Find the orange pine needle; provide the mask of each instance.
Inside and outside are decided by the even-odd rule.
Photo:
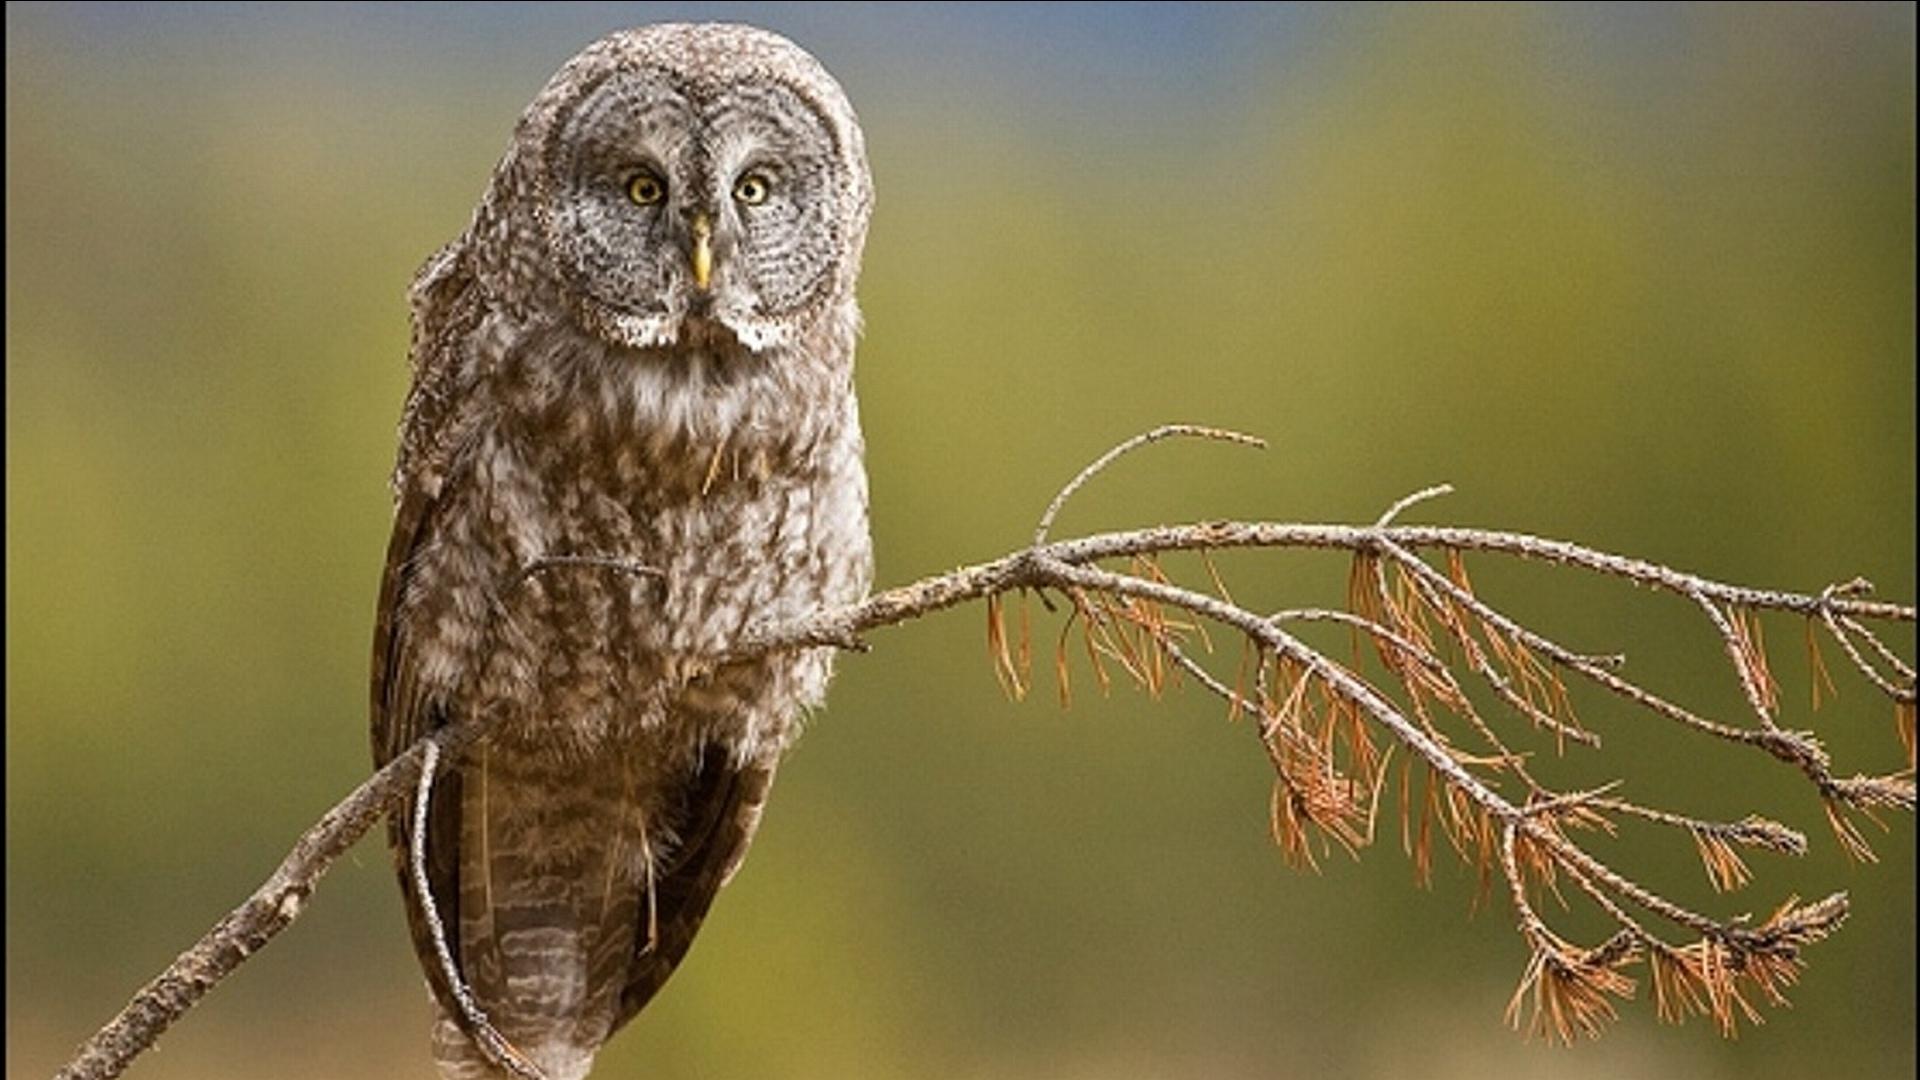
[[[1818,711],[1823,703],[1823,687],[1828,696],[1838,698],[1838,689],[1825,662],[1819,644],[1814,620],[1810,617],[1805,622],[1805,636],[1810,672],[1811,709]]]
[[[987,598],[987,645],[989,656],[1004,693],[1011,699],[1017,701],[1024,697],[1025,689],[1021,684],[1008,646],[1003,618],[1001,596],[994,595]]]
[[[1650,967],[1657,1014],[1662,1022],[1679,1025],[1691,1017],[1709,1015],[1707,986],[1697,970],[1692,953],[1656,943],[1650,952]]]
[[[1878,861],[1877,854],[1846,813],[1846,809],[1833,798],[1823,799],[1824,809],[1830,825],[1843,850],[1855,862],[1874,863]]]
[[[1743,675],[1749,682],[1761,706],[1767,714],[1772,715],[1778,711],[1778,684],[1770,669],[1766,653],[1764,639],[1759,618],[1744,607],[1730,606],[1729,615],[1739,661]]]
[[[1718,893],[1738,890],[1751,880],[1751,873],[1736,849],[1723,835],[1701,828],[1690,829],[1694,838],[1711,884]]]
[[[1571,1047],[1578,1035],[1596,1039],[1618,1014],[1608,995],[1630,1000],[1635,990],[1635,981],[1614,966],[1631,958],[1629,953],[1617,958],[1605,955],[1607,948],[1583,953],[1548,933],[1536,946],[1507,1010],[1507,1022],[1519,1031],[1524,1003],[1531,997],[1532,1011],[1527,1026],[1528,1035]]]
[[[1055,673],[1060,705],[1063,710],[1071,709],[1072,701],[1070,667],[1067,655],[1067,642],[1078,613],[1077,608],[1068,615],[1062,626],[1056,643],[1055,658]]]

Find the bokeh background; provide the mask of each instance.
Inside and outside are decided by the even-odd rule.
[[[563,60],[605,30],[667,18],[741,18],[789,33],[838,74],[864,118],[879,197],[861,292],[870,325],[860,355],[881,582],[894,583],[1017,547],[1057,485],[1115,440],[1165,420],[1210,422],[1268,435],[1269,452],[1174,444],[1126,461],[1083,493],[1060,524],[1067,532],[1209,516],[1361,522],[1410,489],[1451,480],[1460,492],[1415,516],[1550,534],[1751,583],[1810,589],[1860,572],[1898,599],[1915,596],[1915,26],[1912,6],[1215,7],[1187,4],[1094,8],[697,5],[6,5],[7,1075],[39,1077],[269,871],[301,828],[366,773],[366,652],[389,511],[385,482],[405,379],[405,284],[423,257],[461,229],[518,112]],[[1756,885],[1715,899],[1685,839],[1633,830],[1601,850],[1691,904],[1763,915],[1787,894],[1852,890],[1854,919],[1813,957],[1792,1008],[1728,1044],[1702,1023],[1663,1028],[1643,996],[1604,1040],[1566,1052],[1524,1042],[1500,1018],[1526,955],[1504,903],[1469,917],[1472,874],[1446,863],[1429,893],[1415,890],[1394,829],[1367,859],[1290,872],[1264,835],[1269,773],[1250,733],[1200,694],[1097,696],[1083,668],[1073,708],[1000,695],[974,608],[876,635],[789,762],[754,853],[663,998],[604,1054],[601,1075],[657,1077],[1904,1077],[1915,1070],[1914,829],[1904,816],[1876,838],[1881,866],[1849,866],[1792,772],[1589,697],[1585,718],[1610,741],[1606,760],[1562,763],[1581,782],[1629,775],[1635,795],[1706,815],[1773,814],[1814,837],[1804,861],[1755,855]],[[427,1007],[382,847],[364,842],[322,886],[306,916],[135,1065],[136,1078],[427,1077]],[[1691,705],[1738,719],[1740,703],[1713,639],[1685,604],[1620,586],[1475,563],[1480,583],[1580,648],[1629,651],[1633,672]],[[1843,696],[1811,717],[1798,624],[1768,622],[1793,724],[1818,728],[1846,771],[1898,766],[1888,706],[1837,665]],[[1335,602],[1346,567],[1328,555],[1225,559],[1244,599]],[[1577,910],[1562,925],[1597,940],[1600,924]]]

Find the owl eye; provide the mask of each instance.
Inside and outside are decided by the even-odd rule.
[[[735,199],[744,205],[758,205],[764,202],[770,193],[771,181],[764,173],[752,172],[743,176],[735,182],[733,194]]]
[[[643,206],[651,206],[660,203],[665,197],[665,185],[659,178],[648,172],[639,172],[628,181],[626,190],[631,200],[636,204]]]

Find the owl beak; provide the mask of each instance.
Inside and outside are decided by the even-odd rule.
[[[712,230],[710,218],[705,212],[695,214],[691,227],[693,244],[691,255],[691,266],[696,287],[703,292],[710,287],[712,265]]]

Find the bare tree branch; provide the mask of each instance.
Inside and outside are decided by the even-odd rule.
[[[84,1043],[74,1058],[56,1074],[56,1080],[85,1080],[117,1076],[211,988],[233,972],[299,915],[308,896],[336,859],[397,804],[418,779],[422,759],[429,744],[438,744],[442,763],[454,760],[486,730],[482,724],[470,722],[443,727],[388,763],[325,813],[297,842],[266,882],[144,987],[115,1018]]]
[[[1578,725],[1560,672],[1580,676],[1650,712],[1717,738],[1760,747],[1803,772],[1818,793],[1843,848],[1859,859],[1873,856],[1849,814],[1914,808],[1913,671],[1867,624],[1916,621],[1914,606],[1866,600],[1860,579],[1812,595],[1738,586],[1557,540],[1507,532],[1391,523],[1407,508],[1450,489],[1433,487],[1396,502],[1371,526],[1206,521],[1048,541],[1054,516],[1081,485],[1127,451],[1175,434],[1260,444],[1247,435],[1176,424],[1124,442],[1077,475],[1047,507],[1029,547],[991,561],[933,576],[787,624],[751,627],[727,654],[703,658],[707,672],[787,649],[863,648],[862,634],[976,600],[986,602],[995,667],[1015,695],[1031,685],[1029,630],[1023,613],[1016,642],[1006,634],[1001,603],[1012,594],[1070,600],[1054,666],[1066,697],[1068,635],[1078,625],[1097,677],[1111,660],[1152,693],[1184,674],[1227,702],[1230,716],[1249,715],[1276,771],[1272,816],[1275,838],[1291,861],[1313,867],[1315,837],[1356,852],[1371,842],[1393,747],[1403,750],[1399,791],[1405,845],[1424,879],[1436,828],[1463,859],[1504,878],[1531,956],[1509,1011],[1515,1025],[1531,1000],[1530,1031],[1561,1041],[1598,1033],[1634,984],[1621,968],[1647,960],[1662,1020],[1708,1015],[1729,1035],[1740,1017],[1759,1019],[1750,996],[1778,1005],[1799,968],[1801,949],[1837,928],[1848,910],[1844,892],[1809,905],[1790,899],[1760,926],[1693,912],[1607,865],[1569,837],[1569,828],[1613,830],[1611,815],[1626,815],[1689,833],[1716,889],[1735,889],[1751,877],[1734,844],[1799,855],[1806,838],[1762,816],[1716,823],[1622,799],[1613,785],[1559,793],[1543,784],[1473,704],[1444,652],[1451,652],[1525,726],[1598,752],[1599,738]],[[1676,594],[1700,608],[1721,639],[1758,726],[1708,719],[1621,676],[1624,657],[1580,655],[1499,612],[1467,580],[1463,552],[1572,566]],[[61,1070],[56,1080],[114,1077],[211,988],[292,922],[331,863],[418,784],[429,744],[441,770],[487,733],[485,723],[471,719],[438,730],[365,781],[306,832],[266,883],[148,985]],[[1892,773],[1838,778],[1814,737],[1776,726],[1779,705],[1757,623],[1761,613],[1802,617],[1832,635],[1868,684],[1893,701],[1908,765]],[[1305,609],[1258,615],[1233,602],[1207,553],[1224,548],[1315,548],[1351,554],[1351,613]],[[1562,875],[1619,926],[1609,940],[1585,949],[1556,935],[1530,904],[1529,884],[1555,889]],[[1395,693],[1285,630],[1296,622],[1332,622],[1373,643]],[[1190,646],[1208,622],[1237,634],[1247,653],[1235,682],[1209,672]],[[1158,556],[1197,551],[1207,566],[1205,587],[1178,586],[1159,568]],[[551,555],[522,573],[580,562],[659,574],[611,556]],[[1629,913],[1633,908],[1696,937],[1692,944],[1672,945]],[[1447,726],[1459,723],[1487,752],[1467,753]],[[1125,558],[1131,573],[1101,566]],[[1420,553],[1444,556],[1445,573]]]

